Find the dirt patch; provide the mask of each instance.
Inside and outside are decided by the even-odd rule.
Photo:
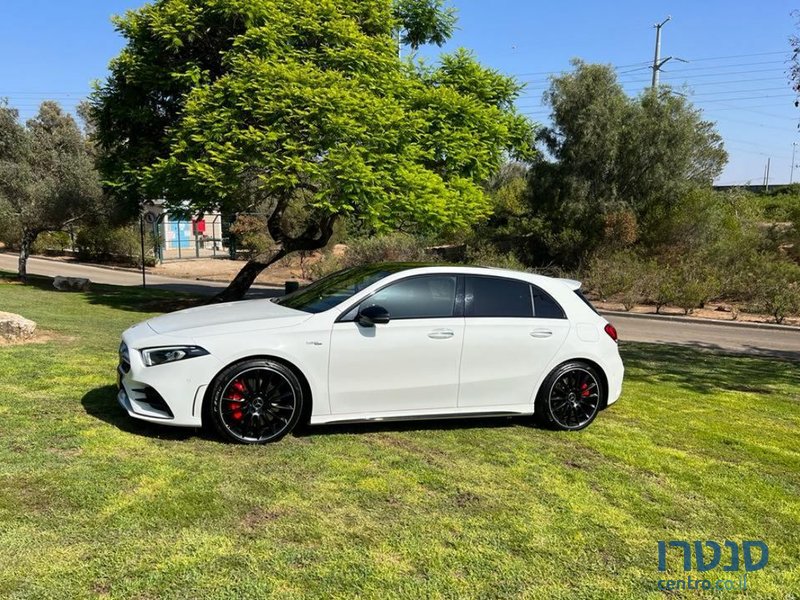
[[[241,523],[244,528],[249,531],[257,530],[264,525],[279,518],[282,514],[280,512],[273,510],[267,510],[261,507],[255,507],[255,508],[247,512],[242,519]]]
[[[459,507],[464,507],[475,504],[480,500],[479,496],[471,492],[467,491],[460,491],[455,495],[454,500],[455,504]]]
[[[0,347],[15,346],[33,344],[42,344],[56,341],[61,342],[69,342],[74,341],[74,337],[64,335],[51,331],[38,329],[31,338],[22,340],[8,341],[0,337]]]
[[[197,279],[230,282],[244,265],[246,261],[223,258],[201,258],[178,261],[168,261],[147,270],[151,273],[164,276],[191,279]],[[316,253],[301,262],[299,256],[290,256],[268,267],[257,277],[256,282],[264,285],[283,286],[286,281],[297,281],[303,284],[311,282],[310,275],[307,271],[309,266],[320,259],[321,253]]]

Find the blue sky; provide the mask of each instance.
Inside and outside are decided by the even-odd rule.
[[[459,12],[459,29],[445,50],[463,46],[474,50],[483,63],[514,75],[529,85],[518,105],[535,120],[546,123],[548,113],[539,103],[549,75],[569,68],[570,58],[614,64],[627,91],[633,95],[649,84],[654,40],[653,24],[671,14],[672,20],[663,29],[662,56],[676,56],[691,62],[667,64],[661,80],[679,86],[686,84],[691,98],[719,127],[731,159],[719,183],[761,183],[767,157],[771,157],[771,180],[776,183],[789,182],[793,142],[800,142],[797,125],[800,109],[795,109],[787,78],[788,38],[796,28],[790,12],[797,6],[785,1],[703,0],[658,3],[627,0],[612,2],[534,2],[530,0],[454,0]],[[110,16],[143,4],[136,0],[4,0],[0,28],[0,97],[7,97],[26,119],[43,99],[57,99],[69,110],[88,93],[92,80],[103,78],[109,61],[123,45],[110,22]],[[424,55],[434,57],[440,49],[425,49]],[[800,180],[800,167],[794,178]]]

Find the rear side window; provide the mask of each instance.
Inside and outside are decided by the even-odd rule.
[[[567,318],[562,308],[547,292],[531,284],[531,291],[533,296],[535,317],[540,318],[562,319]]]
[[[598,314],[600,313],[597,310],[581,291],[580,289],[576,290],[575,289],[575,294],[593,311]]]
[[[465,282],[465,317],[533,317],[533,299],[529,284],[523,281],[491,277],[467,276]]]

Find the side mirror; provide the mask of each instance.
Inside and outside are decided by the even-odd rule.
[[[378,305],[373,305],[360,309],[356,320],[361,326],[368,327],[372,327],[376,324],[385,324],[390,322],[390,315],[386,309]]]

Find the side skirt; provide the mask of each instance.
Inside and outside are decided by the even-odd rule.
[[[418,413],[370,413],[357,415],[352,413],[335,415],[326,415],[312,416],[309,425],[319,425],[331,423],[387,422],[396,421],[458,419],[527,416],[534,414],[530,405],[522,405],[518,407],[504,407],[495,410],[461,411]]]

